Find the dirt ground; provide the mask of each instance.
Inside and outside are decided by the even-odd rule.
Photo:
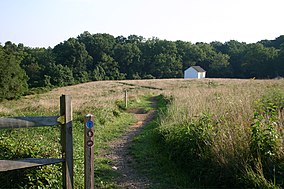
[[[132,109],[127,112],[133,113],[137,121],[136,123],[129,127],[128,131],[120,138],[110,143],[111,151],[107,156],[113,160],[114,164],[112,168],[118,171],[122,175],[117,179],[117,183],[121,188],[130,189],[142,189],[150,187],[150,181],[146,177],[142,175],[137,173],[137,171],[132,167],[133,163],[135,163],[129,151],[129,147],[135,136],[141,131],[142,127],[148,123],[155,117],[156,111],[152,110],[148,112],[144,112],[139,109]],[[154,99],[152,99],[152,106],[155,107],[156,103]]]

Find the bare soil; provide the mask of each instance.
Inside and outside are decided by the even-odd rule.
[[[143,189],[148,188],[151,184],[149,180],[146,176],[139,174],[133,167],[135,161],[130,153],[129,147],[132,142],[134,137],[141,131],[142,127],[148,123],[154,118],[157,111],[153,110],[146,112],[140,109],[131,109],[127,112],[133,113],[137,121],[135,124],[131,125],[125,134],[120,138],[116,140],[111,142],[110,145],[111,149],[110,154],[106,155],[113,160],[113,166],[112,168],[119,172],[121,176],[116,180],[117,184],[122,188],[129,189]],[[153,107],[156,107],[156,102],[154,98],[151,101]]]

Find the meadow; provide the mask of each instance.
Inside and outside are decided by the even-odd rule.
[[[158,117],[151,131],[157,144],[163,146],[165,161],[173,162],[176,167],[183,170],[193,183],[200,187],[226,187],[230,186],[254,188],[276,188],[284,185],[284,154],[283,150],[284,144],[283,128],[284,122],[284,80],[256,80],[222,79],[185,80],[181,79],[164,79],[162,80],[100,81],[59,88],[43,94],[37,94],[24,97],[19,100],[6,101],[0,102],[0,116],[49,115],[59,115],[59,95],[64,94],[72,95],[73,113],[73,119],[75,184],[76,188],[83,188],[83,118],[86,113],[93,113],[95,117],[95,157],[95,176],[97,188],[115,188],[116,186],[113,180],[117,173],[111,169],[111,163],[107,158],[102,156],[102,152],[108,149],[108,142],[120,136],[128,126],[135,122],[133,116],[121,108],[124,96],[124,90],[128,90],[130,102],[140,104],[142,97],[162,95],[167,102],[164,106],[163,111],[159,111]],[[52,128],[20,129],[9,130],[0,130],[0,158],[5,159],[25,157],[60,157],[59,134],[59,127]],[[52,165],[29,171],[13,172],[5,175],[1,173],[1,184],[6,182],[6,186],[12,183],[19,188],[33,188],[40,186],[47,188],[60,188],[60,165]],[[175,188],[189,188],[190,183],[177,184]],[[138,152],[132,152],[143,160],[143,155]],[[18,178],[22,182],[15,182]]]
[[[283,138],[284,112],[284,85],[283,80],[276,81],[262,80],[203,80],[198,82],[190,81],[185,81],[179,85],[179,90],[174,90],[165,95],[172,96],[172,102],[164,116],[162,116],[159,131],[162,138],[168,148],[169,155],[176,163],[182,167],[186,167],[190,176],[203,187],[226,187],[255,188],[277,188],[280,184],[283,188],[283,162],[284,158],[283,153],[284,142]]]

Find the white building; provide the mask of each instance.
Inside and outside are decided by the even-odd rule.
[[[189,78],[196,78],[200,79],[201,78],[205,78],[206,74],[206,71],[202,68],[199,66],[191,66],[191,67],[185,70],[184,73],[184,79]]]

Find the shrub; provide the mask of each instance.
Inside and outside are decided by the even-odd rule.
[[[255,174],[254,178],[260,178],[258,179],[254,179],[257,184],[259,184],[259,181],[266,181],[267,186],[273,182],[275,187],[276,183],[281,184],[281,176],[284,172],[283,159],[284,159],[283,150],[284,143],[281,135],[283,128],[281,128],[281,122],[280,115],[282,112],[284,105],[284,95],[279,89],[274,89],[263,95],[263,97],[256,101],[256,110],[254,114],[254,120],[251,126],[251,139],[250,148],[251,154],[253,158],[250,164],[253,168],[249,168],[245,175],[249,176],[243,180],[246,180],[252,177],[252,174]],[[277,171],[275,170],[277,167]]]

